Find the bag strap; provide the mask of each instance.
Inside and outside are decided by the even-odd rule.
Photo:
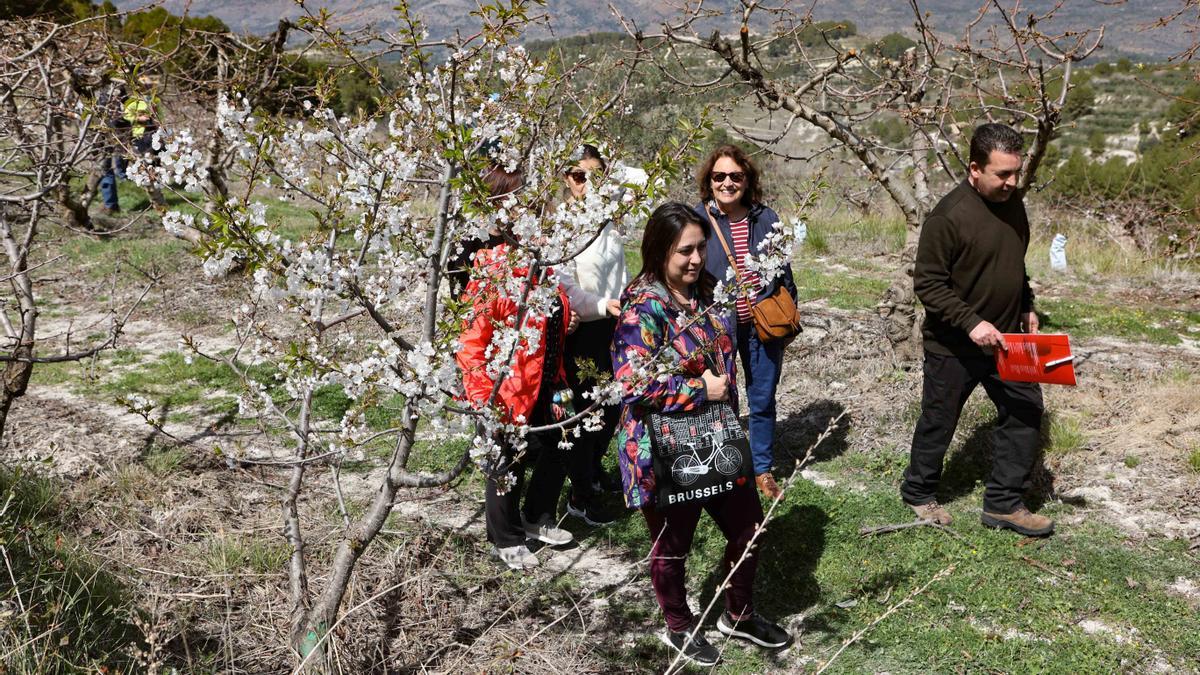
[[[725,238],[721,229],[709,210],[707,204],[703,205],[705,213],[709,220],[726,254],[726,256],[734,272],[739,285],[744,289],[744,283],[739,269],[734,256]],[[753,306],[754,303],[747,293],[743,290],[743,297],[749,305]]]
[[[741,284],[740,271],[738,267],[734,256],[718,224],[712,215],[707,204],[702,206],[706,215],[723,248],[730,265],[734,269],[736,277]]]

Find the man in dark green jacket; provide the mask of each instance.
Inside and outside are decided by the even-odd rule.
[[[985,488],[982,522],[991,527],[1011,529],[1030,537],[1052,533],[1053,521],[1030,512],[1021,499],[1037,453],[1043,405],[1038,384],[1006,382],[999,380],[992,351],[1005,348],[1003,333],[1037,332],[1038,323],[1024,262],[1030,234],[1022,197],[1016,189],[1022,163],[1022,138],[1018,132],[1003,124],[985,124],[976,129],[971,142],[969,176],[937,204],[923,224],[915,265],[914,290],[927,311],[923,327],[925,356],[922,410],[914,433],[909,464],[901,490],[902,498],[921,517],[947,525],[952,517],[935,499],[945,456],[963,407],[975,386],[981,383],[998,410],[998,420],[993,432],[994,460]]]

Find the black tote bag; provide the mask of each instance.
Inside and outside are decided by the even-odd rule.
[[[694,410],[648,414],[645,421],[651,438],[652,462],[656,483],[657,508],[669,508],[686,504],[700,504],[714,497],[724,494],[753,480],[753,466],[749,440],[732,405],[726,401],[706,401]],[[715,373],[726,374],[722,359],[711,359],[705,353],[705,361]],[[692,332],[702,345],[706,336]]]
[[[652,445],[652,461],[656,483],[657,507],[665,509],[686,504],[699,504],[744,485],[752,479],[752,462],[749,440],[731,404],[722,401],[703,403],[697,410],[668,413],[652,413],[646,417]]]

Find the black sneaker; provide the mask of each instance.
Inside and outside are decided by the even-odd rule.
[[[681,652],[684,659],[700,666],[709,667],[716,665],[720,660],[720,652],[706,640],[701,631],[697,631],[695,635],[689,639],[690,630],[682,632],[674,632],[667,628],[660,635],[660,639],[676,652]]]
[[[615,522],[616,517],[595,504],[579,505],[568,499],[566,513],[582,520],[588,525],[592,527],[603,527]]]
[[[769,648],[777,648],[784,647],[791,641],[791,637],[783,628],[754,612],[748,619],[735,620],[725,611],[718,620],[717,627],[722,634],[729,636],[748,640],[762,647]]]

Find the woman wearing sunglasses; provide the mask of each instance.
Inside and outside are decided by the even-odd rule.
[[[753,304],[772,295],[781,283],[796,298],[796,290],[790,264],[784,266],[776,279],[763,279],[745,265],[746,255],[760,255],[760,246],[779,221],[777,214],[763,203],[759,170],[738,146],[724,145],[714,150],[700,167],[697,178],[701,203],[695,208],[699,216],[719,228],[729,249],[728,255],[715,232],[706,257],[706,268],[717,280],[732,284],[730,257],[734,259],[742,280],[760,288],[754,297],[738,296],[736,303],[736,342],[742,364],[749,409],[749,433],[757,486],[764,496],[773,500],[781,493],[771,472],[773,466],[776,417],[776,392],[782,368],[783,345],[778,342],[762,342],[754,328],[751,312]]]
[[[565,362],[568,381],[574,392],[577,409],[583,409],[592,403],[582,395],[593,388],[597,382],[581,374],[578,359],[590,360],[600,373],[611,373],[610,346],[620,308],[619,297],[628,281],[623,238],[610,220],[585,249],[559,269],[560,280],[580,318],[579,328],[566,340]],[[606,474],[602,466],[602,459],[614,434],[619,410],[617,406],[606,406],[603,410],[603,426],[597,431],[583,431],[566,458],[572,486],[567,512],[594,527],[609,524],[615,518],[599,506],[598,493],[620,491],[620,482]],[[565,198],[569,201],[583,200],[588,191],[592,175],[606,171],[607,165],[599,150],[592,144],[582,144],[576,154],[577,162],[563,172]]]

